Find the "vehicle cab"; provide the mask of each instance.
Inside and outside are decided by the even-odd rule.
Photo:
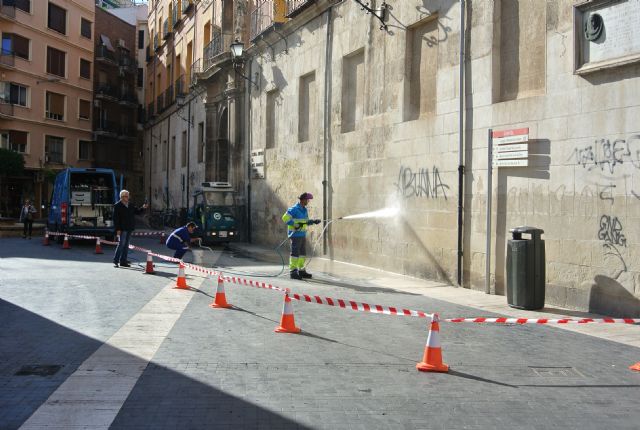
[[[203,243],[227,243],[236,239],[238,235],[238,229],[236,199],[236,193],[230,183],[226,182],[203,182],[200,188],[193,195],[193,205],[189,212],[188,218],[197,224],[198,228],[195,233],[202,238]]]

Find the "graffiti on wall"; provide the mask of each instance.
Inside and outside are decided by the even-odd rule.
[[[604,138],[595,140],[594,144],[582,147],[575,148],[570,158],[575,160],[576,164],[580,165],[584,168],[591,170],[598,168],[603,172],[613,174],[618,166],[626,163],[633,165],[636,169],[640,169],[640,135],[635,134],[625,139],[618,139],[612,140]]]
[[[404,198],[424,197],[429,198],[435,198],[442,197],[447,201],[447,191],[451,188],[442,181],[438,168],[434,166],[430,171],[428,168],[421,168],[414,172],[410,167],[401,166],[399,171],[397,183],[392,184],[396,187],[398,194]]]
[[[627,240],[623,232],[623,227],[618,217],[609,215],[602,215],[599,222],[598,239],[604,241],[603,246],[606,255],[614,256],[622,263],[623,267],[622,271],[626,273],[627,269],[626,263],[619,248],[627,246]]]

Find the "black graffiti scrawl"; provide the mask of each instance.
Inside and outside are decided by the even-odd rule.
[[[451,188],[442,181],[438,168],[434,166],[430,172],[428,168],[421,168],[415,172],[410,167],[401,166],[399,171],[397,183],[394,183],[398,194],[404,198],[424,197],[429,198],[435,198],[442,197],[447,200],[446,191]]]
[[[599,224],[598,239],[604,241],[603,247],[605,250],[605,255],[611,255],[619,259],[623,266],[623,271],[627,272],[627,267],[619,249],[619,247],[626,247],[627,240],[622,231],[623,227],[618,217],[606,215],[602,215]]]

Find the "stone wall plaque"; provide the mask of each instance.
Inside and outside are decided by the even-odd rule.
[[[576,3],[574,9],[575,73],[579,74],[586,73],[640,61],[640,0],[590,0]]]

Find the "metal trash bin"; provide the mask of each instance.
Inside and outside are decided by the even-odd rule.
[[[544,308],[546,271],[545,264],[545,245],[540,235],[545,231],[534,227],[522,226],[511,229],[512,239],[508,240],[506,268],[507,274],[507,298],[509,306],[520,309],[533,310]],[[522,239],[523,234],[529,234],[531,239]]]

